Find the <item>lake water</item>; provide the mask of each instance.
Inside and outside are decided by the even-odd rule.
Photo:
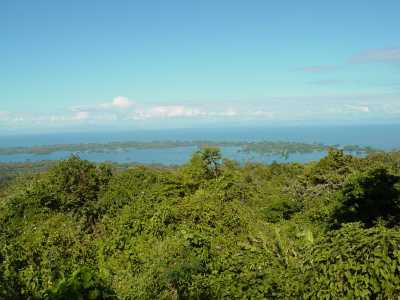
[[[169,130],[102,133],[71,133],[21,136],[5,136],[0,139],[0,147],[25,146],[60,144],[85,143],[93,142],[104,143],[115,141],[141,141],[164,140],[215,140],[258,141],[262,140],[281,141],[289,141],[311,143],[317,142],[331,145],[338,144],[342,145],[349,144],[355,144],[365,146],[370,146],[386,150],[400,148],[400,124],[396,125],[333,126],[315,127],[287,127],[253,128],[203,129],[191,129]],[[186,162],[197,149],[196,147],[181,147],[166,149],[130,149],[118,151],[98,152],[81,152],[77,153],[81,158],[97,162],[108,161],[123,163],[135,162],[147,164],[181,164]],[[239,152],[237,147],[223,147],[222,152],[224,157],[237,160],[241,162],[250,161],[268,163],[275,162],[306,162],[324,157],[326,153],[322,152],[291,154],[287,160],[279,155],[261,155],[250,153]],[[72,154],[69,152],[62,151],[44,155],[27,154],[0,155],[0,162],[17,162],[64,159]]]

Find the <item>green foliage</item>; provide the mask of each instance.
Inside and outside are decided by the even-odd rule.
[[[354,159],[351,155],[346,155],[343,151],[334,149],[330,149],[327,156],[321,159],[312,169],[308,176],[313,184],[339,185],[343,182],[343,180],[347,175],[351,173],[351,167]]]
[[[79,265],[89,265],[93,263],[92,249],[86,235],[83,231],[82,225],[78,223],[71,217],[59,213],[48,215],[37,215],[20,224],[18,229],[14,236],[10,235],[1,250],[3,273],[5,280],[14,284],[20,287],[19,292],[24,298],[36,298],[40,296],[44,290],[52,285],[66,274],[70,273]]]
[[[342,206],[337,210],[336,215],[339,222],[354,222],[359,221],[368,226],[372,226],[379,220],[383,221],[392,226],[398,224],[400,220],[400,176],[389,174],[387,170],[383,168],[375,168],[364,173],[353,176],[345,186],[342,192]]]
[[[198,154],[199,154],[207,172],[209,177],[217,177],[219,174],[219,167],[221,159],[221,156],[219,148],[211,147],[205,147],[199,151]]]
[[[302,207],[302,203],[294,201],[289,200],[285,201],[286,200],[282,200],[280,201],[276,201],[272,203],[268,206],[262,209],[262,212],[264,216],[266,221],[274,223],[284,220],[289,220],[292,216],[294,214],[301,211]]]
[[[88,225],[92,225],[98,216],[98,212],[96,206],[99,195],[107,188],[112,175],[110,167],[103,165],[97,166],[87,161],[82,160],[75,156],[73,156],[67,160],[63,161],[51,168],[48,172],[34,176],[32,179],[21,183],[9,197],[8,202],[10,218],[24,218],[31,214],[50,212],[55,212],[72,213],[79,217],[84,217]]]
[[[398,299],[400,295],[400,235],[399,231],[378,226],[370,229],[364,229],[356,224],[350,224],[337,231],[332,232],[312,246],[305,259],[302,270],[306,276],[298,277],[303,279],[300,292],[303,298],[320,299]]]
[[[97,200],[98,195],[107,185],[111,177],[111,169],[104,165],[98,167],[88,161],[80,160],[77,156],[72,156],[69,160],[63,161],[49,171],[48,178],[48,183],[51,187],[51,191],[55,197],[53,206],[64,211],[79,211],[84,210]]]
[[[83,268],[77,271],[76,271],[66,278],[61,280],[52,288],[46,291],[43,298],[46,300],[78,300],[83,299],[92,300],[96,300],[117,299],[113,291],[105,286],[105,284],[98,277],[95,272],[87,268]]]
[[[396,299],[400,297],[400,269],[399,201],[400,157],[398,153],[374,153],[364,158],[356,158],[334,149],[320,162],[305,164],[241,164],[222,159],[218,149],[207,147],[194,154],[188,163],[180,167],[118,166],[97,165],[74,157],[10,182],[0,192],[0,299],[257,299]]]

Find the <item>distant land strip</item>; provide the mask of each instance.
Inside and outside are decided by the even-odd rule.
[[[279,141],[258,141],[254,142],[244,141],[215,141],[205,140],[179,141],[166,140],[162,141],[140,142],[136,141],[99,143],[62,144],[22,147],[0,147],[0,155],[30,154],[41,155],[51,154],[55,152],[64,151],[75,153],[82,152],[99,152],[122,151],[132,149],[162,149],[186,147],[197,147],[200,149],[205,146],[214,147],[239,147],[238,151],[261,154],[262,155],[274,155],[278,154],[283,156],[287,156],[294,153],[307,153],[328,151],[331,148],[340,149],[346,152],[356,154],[368,154],[381,151],[381,150],[367,146],[351,145],[327,145],[319,143],[306,143]]]

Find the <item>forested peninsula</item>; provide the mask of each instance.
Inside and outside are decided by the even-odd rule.
[[[327,151],[332,148],[344,150],[345,152],[363,154],[379,151],[380,150],[369,146],[349,145],[328,145],[320,143],[306,143],[282,141],[224,141],[204,140],[182,141],[175,141],[166,140],[162,141],[140,142],[137,141],[98,143],[65,144],[47,145],[24,147],[0,147],[0,155],[31,154],[43,155],[61,151],[76,152],[95,152],[122,151],[132,149],[162,149],[186,147],[193,147],[202,148],[206,146],[215,147],[239,147],[238,151],[252,152],[260,154],[271,155],[278,154],[287,155],[295,153],[306,153]]]
[[[342,150],[330,149],[326,158],[305,164],[291,163],[281,164],[239,163],[222,158],[218,147],[200,148],[185,165],[179,166],[155,166],[95,164],[75,156],[59,162],[32,163],[30,172],[22,164],[2,166],[2,173],[9,176],[0,187],[0,299],[399,299],[400,293],[400,152],[374,152],[362,157],[349,156]]]

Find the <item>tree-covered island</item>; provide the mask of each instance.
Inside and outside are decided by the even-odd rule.
[[[163,141],[139,142],[137,141],[98,143],[64,144],[48,145],[24,147],[0,147],[0,155],[27,154],[32,154],[43,155],[61,151],[76,153],[81,152],[97,152],[122,151],[132,149],[162,149],[186,147],[194,147],[201,148],[205,146],[218,147],[237,147],[238,151],[251,152],[264,155],[277,155],[287,156],[294,153],[306,153],[327,151],[332,148],[338,149],[342,149],[346,152],[351,153],[366,154],[378,151],[379,150],[368,146],[350,145],[327,145],[319,143],[308,143],[277,141],[222,141],[204,140],[182,141],[175,141],[165,140]]]

